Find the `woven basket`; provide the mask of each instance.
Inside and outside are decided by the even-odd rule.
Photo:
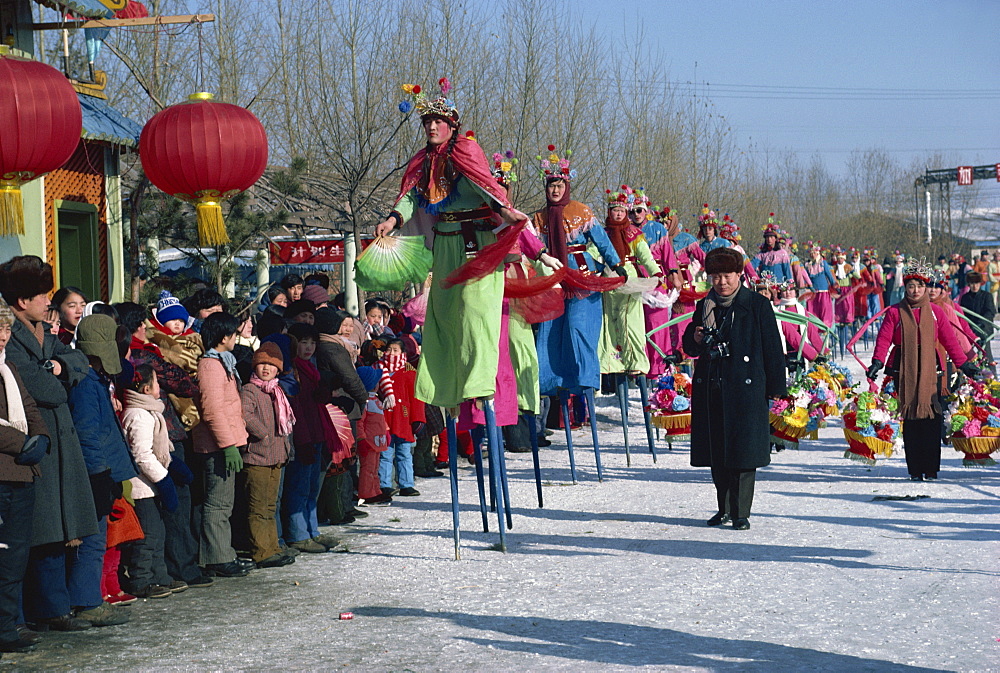
[[[673,437],[677,437],[690,435],[691,429],[691,412],[662,412],[652,415],[652,424],[662,429],[666,430],[667,435]]]

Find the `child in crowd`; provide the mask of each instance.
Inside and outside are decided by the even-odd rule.
[[[389,446],[389,429],[385,419],[384,404],[377,391],[383,374],[381,370],[368,366],[361,366],[356,370],[368,393],[369,397],[358,425],[358,449],[359,467],[358,496],[366,506],[375,505],[388,505],[392,503],[391,490],[387,492],[380,488],[379,472],[380,456]]]
[[[193,321],[184,306],[166,290],[161,292],[157,307],[150,322],[151,326],[147,331],[147,339],[158,348],[163,359],[179,367],[192,376],[197,375],[199,358],[204,354],[203,338],[191,328]],[[190,430],[198,423],[199,418],[196,406],[190,398],[173,398],[172,402],[185,429]]]
[[[294,556],[283,552],[279,544],[275,515],[283,468],[289,457],[288,438],[292,433],[296,418],[289,402],[276,377],[285,367],[281,351],[274,342],[264,342],[253,356],[253,376],[242,388],[240,394],[249,442],[242,451],[243,456],[252,558],[259,568],[280,567],[294,562]]]
[[[53,295],[51,304],[56,311],[59,326],[57,336],[62,343],[68,346],[73,342],[77,325],[84,315],[84,308],[88,302],[84,292],[77,287],[67,286],[60,289]]]
[[[244,577],[255,564],[237,559],[232,543],[231,517],[234,503],[236,476],[244,467],[239,447],[247,445],[248,438],[240,395],[240,381],[232,351],[237,338],[238,320],[227,312],[209,314],[202,326],[201,336],[208,349],[198,364],[199,395],[196,399],[201,420],[192,432],[193,450],[201,459],[200,470],[205,489],[200,532],[200,563],[208,574],[224,577]]]
[[[388,448],[380,454],[379,479],[383,490],[393,491],[393,468],[395,467],[400,496],[418,496],[419,492],[415,489],[412,451],[415,440],[414,429],[421,430],[425,420],[423,403],[414,396],[416,369],[407,363],[402,341],[398,339],[389,339],[385,351],[378,363],[384,374],[392,378],[392,389],[396,403],[390,408],[386,408],[385,415],[391,437]]]
[[[155,370],[146,363],[136,367],[131,386],[125,392],[125,410],[122,420],[131,451],[139,470],[139,475],[131,480],[134,507],[144,533],[144,538],[124,545],[123,562],[129,581],[130,592],[135,596],[154,599],[164,598],[188,588],[185,582],[172,580],[166,568],[164,553],[165,531],[162,511],[175,512],[178,506],[178,495],[168,470],[171,460],[170,452],[172,447],[163,413],[164,405],[160,398],[160,389]]]

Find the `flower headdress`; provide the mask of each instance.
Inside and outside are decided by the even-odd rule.
[[[708,203],[704,203],[702,209],[702,214],[698,216],[699,228],[699,237],[701,237],[704,231],[704,228],[710,226],[715,228],[718,234],[719,226],[715,211],[710,209]]]
[[[920,258],[920,260],[911,260],[904,269],[904,274],[903,279],[904,283],[911,279],[921,280],[926,284],[930,283],[933,276],[933,268],[927,264],[925,258]]]
[[[557,154],[555,145],[550,144],[547,146],[548,156],[544,159],[542,155],[537,155],[536,160],[540,161],[539,168],[539,175],[543,180],[556,179],[560,179],[568,181],[576,177],[576,171],[570,168],[570,158],[572,154],[572,150],[566,150],[562,158]]]
[[[728,213],[724,214],[722,222],[719,228],[719,235],[720,237],[733,243],[736,243],[742,239],[739,233],[740,228],[732,219]]]
[[[765,289],[769,291],[779,289],[779,284],[776,280],[773,272],[765,270],[759,273],[756,281],[755,282],[755,289],[760,290]]]
[[[493,163],[492,173],[498,183],[505,187],[517,181],[518,177],[513,167],[519,162],[512,150],[507,150],[503,153],[497,152],[492,155]]]
[[[609,209],[613,207],[623,207],[630,211],[642,208],[650,211],[652,203],[641,188],[634,189],[624,184],[616,192],[608,188],[605,193],[605,198],[606,204]]]
[[[775,219],[775,214],[771,211],[768,218],[768,223],[762,227],[763,235],[764,237],[771,235],[778,237],[781,233],[780,226],[780,222]]]
[[[410,97],[399,104],[399,110],[406,115],[415,108],[421,119],[431,116],[441,117],[449,122],[454,128],[458,128],[461,124],[458,110],[455,104],[447,95],[451,88],[451,84],[447,78],[441,78],[438,82],[442,95],[430,99],[423,91],[421,85],[403,84],[401,89]]]

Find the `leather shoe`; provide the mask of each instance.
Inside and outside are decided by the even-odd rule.
[[[24,638],[20,638],[16,640],[0,642],[0,652],[12,653],[27,652],[34,651],[36,648],[36,643]]]
[[[204,567],[205,573],[207,575],[219,577],[243,577],[249,574],[249,569],[236,561],[232,561],[227,563],[213,564],[209,564]]]
[[[26,624],[19,624],[15,626],[20,640],[33,644],[37,644],[42,641],[42,635],[31,629]]]
[[[432,478],[443,477],[444,473],[440,471],[436,470],[431,470],[424,472],[415,472],[414,475],[421,478]]]
[[[537,442],[539,447],[541,448],[550,446],[552,442],[546,438],[542,437],[539,437]]]
[[[295,557],[290,555],[279,553],[265,559],[256,564],[258,568],[276,568],[285,566],[295,562]]]
[[[88,621],[74,617],[70,613],[62,616],[37,620],[35,624],[35,630],[43,632],[51,630],[58,631],[72,632],[90,629],[93,625]]]
[[[718,512],[706,522],[708,526],[717,526],[722,525],[730,521],[730,514],[722,512]]]
[[[733,530],[747,530],[751,527],[748,518],[736,518],[733,523]]]
[[[246,569],[250,570],[256,567],[256,563],[251,560],[253,559],[247,558],[237,557],[234,562]]]

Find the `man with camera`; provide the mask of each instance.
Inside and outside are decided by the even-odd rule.
[[[768,400],[786,395],[785,358],[773,310],[768,299],[740,285],[744,263],[743,256],[730,248],[718,248],[705,255],[705,269],[713,286],[708,296],[698,302],[691,322],[684,332],[683,345],[686,352],[697,358],[693,377],[692,400],[691,465],[697,467],[710,467],[717,493],[718,511],[707,523],[714,527],[732,521],[734,530],[748,530],[754,488],[756,468],[766,466],[770,463]]]

